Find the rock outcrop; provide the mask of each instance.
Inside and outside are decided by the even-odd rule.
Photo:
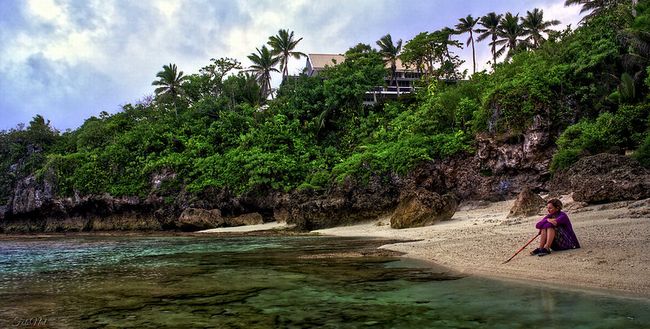
[[[521,171],[522,169],[542,172],[546,172],[551,159],[551,155],[553,151],[548,125],[540,116],[536,116],[533,123],[523,134],[516,134],[496,136],[488,135],[481,135],[477,136],[477,157],[481,160],[485,167],[490,169],[494,174],[498,174],[516,171]]]
[[[407,195],[400,202],[390,220],[391,228],[401,229],[404,228],[419,227],[431,225],[439,221],[448,220],[452,218],[458,206],[458,204],[454,197],[448,194],[442,196],[437,193],[422,189]]]
[[[150,200],[141,200],[137,197],[113,197],[107,194],[81,196],[77,194],[71,197],[55,197],[55,184],[46,178],[40,180],[31,175],[17,180],[14,192],[6,206],[2,206],[2,215],[0,215],[0,232],[56,232],[102,230],[160,230],[164,227],[152,215],[152,210],[160,205]]]
[[[573,197],[575,201],[593,204],[627,200],[638,200],[650,197],[650,171],[644,168],[634,159],[621,155],[603,153],[581,159],[566,170],[556,173],[550,183],[548,188],[555,194],[567,194],[573,191]]]
[[[413,172],[422,171],[419,176],[429,178],[420,180],[424,182],[430,182],[434,185],[423,187],[442,194],[447,193],[452,193],[458,198],[464,200],[477,200],[500,201],[515,197],[523,188],[528,187],[534,190],[545,190],[550,174],[548,168],[555,149],[553,138],[549,124],[540,117],[536,117],[531,127],[521,134],[503,134],[499,135],[481,134],[476,137],[476,153],[470,156],[464,155],[454,157],[421,166]]]
[[[37,210],[45,205],[53,199],[52,185],[48,180],[41,183],[37,182],[35,176],[31,175],[18,181],[15,188],[13,197],[9,203],[9,206],[14,213],[29,213]]]
[[[13,219],[0,223],[0,233],[21,233],[42,232],[46,233],[65,232],[111,231],[159,231],[164,229],[160,222],[151,215],[137,212],[114,214],[105,216],[85,215],[66,217],[28,218]]]
[[[214,228],[223,226],[225,222],[221,215],[220,209],[210,209],[186,208],[179,217],[177,226],[183,231],[195,231]]]
[[[525,188],[518,196],[508,214],[507,218],[514,217],[522,217],[531,216],[539,213],[540,209],[547,203],[542,197],[535,193],[529,188]]]
[[[243,214],[239,216],[231,218],[226,219],[225,222],[226,226],[233,226],[254,225],[263,224],[264,220],[262,215],[256,212],[252,213]]]
[[[287,223],[295,225],[297,229],[310,230],[351,224],[375,219],[379,215],[392,211],[397,204],[401,182],[397,176],[372,176],[367,184],[362,184],[348,179],[342,184],[325,194],[319,195],[312,191],[301,191],[294,193],[287,199],[291,200],[285,205],[279,207],[286,208],[288,212]]]

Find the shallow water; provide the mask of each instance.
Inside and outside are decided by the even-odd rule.
[[[368,240],[307,236],[273,237],[61,237],[0,240],[0,328],[36,326],[47,328],[410,328],[650,328],[650,304],[647,300],[627,299],[580,292],[564,292],[547,288],[468,277],[458,277],[413,260],[378,255],[351,257],[374,249],[380,242]]]

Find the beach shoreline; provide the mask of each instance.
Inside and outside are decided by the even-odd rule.
[[[546,286],[571,290],[589,291],[593,293],[650,300],[650,243],[650,220],[647,216],[650,200],[619,202],[601,205],[582,206],[569,200],[565,204],[582,248],[556,252],[544,257],[530,256],[528,252],[537,247],[537,239],[507,264],[502,264],[536,234],[534,224],[542,217],[543,213],[523,218],[506,218],[514,200],[490,203],[463,204],[451,220],[424,227],[405,229],[391,229],[388,216],[363,224],[331,228],[313,231],[318,234],[351,237],[365,237],[416,240],[408,242],[385,245],[380,248],[401,252],[407,257],[425,261],[437,266],[442,266],[460,274]]]
[[[399,242],[382,245],[379,249],[398,253],[404,257],[422,261],[434,268],[444,268],[459,275],[475,276],[571,290],[588,291],[592,293],[650,300],[650,209],[650,199],[638,201],[627,201],[598,205],[582,205],[565,196],[563,201],[582,248],[556,252],[544,257],[530,256],[528,252],[537,247],[538,239],[532,243],[508,263],[502,264],[537,233],[533,225],[544,215],[541,210],[537,215],[520,218],[507,218],[514,200],[495,202],[474,201],[462,204],[451,220],[440,222],[430,226],[405,229],[390,229],[390,214],[371,221],[349,226],[342,226],[300,233],[292,231],[292,226],[285,223],[275,223],[214,229],[196,232],[78,232],[69,236],[116,236],[143,235],[197,236],[210,235],[229,236],[307,234],[313,234],[344,237],[372,238]],[[57,234],[0,235],[0,241],[20,237],[36,238],[62,235]]]

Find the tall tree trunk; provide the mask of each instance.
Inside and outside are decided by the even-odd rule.
[[[492,34],[492,45],[493,63],[493,70],[495,69],[496,65],[496,43],[495,45],[496,39],[496,34]]]
[[[396,77],[396,63],[394,62],[392,63],[391,64],[392,82],[396,87],[397,95],[399,98],[400,93],[399,92],[399,88]]]
[[[476,64],[475,51],[473,35],[471,29],[470,31],[470,37],[472,48],[473,67],[473,73],[476,73]]]
[[[284,69],[282,71],[282,81],[283,83],[285,79],[286,80],[289,75],[289,70],[288,65],[289,67],[289,59],[285,59],[287,60],[284,63]]]

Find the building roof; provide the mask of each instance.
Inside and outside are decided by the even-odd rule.
[[[328,66],[333,66],[341,63],[345,61],[345,56],[341,54],[308,54],[308,59],[311,64],[313,70],[321,70]],[[414,72],[417,71],[413,68],[408,68],[402,63],[401,59],[398,58],[396,62],[397,70],[399,72]],[[390,64],[386,63],[386,68],[390,68]]]
[[[314,70],[319,70],[323,69],[327,66],[333,66],[337,64],[341,63],[345,61],[345,56],[340,54],[308,54],[308,58]]]
[[[413,67],[412,67],[409,68],[404,65],[400,58],[399,57],[396,61],[396,65],[398,73],[399,72],[414,72],[417,70]],[[390,64],[387,63],[385,67],[390,68]]]

